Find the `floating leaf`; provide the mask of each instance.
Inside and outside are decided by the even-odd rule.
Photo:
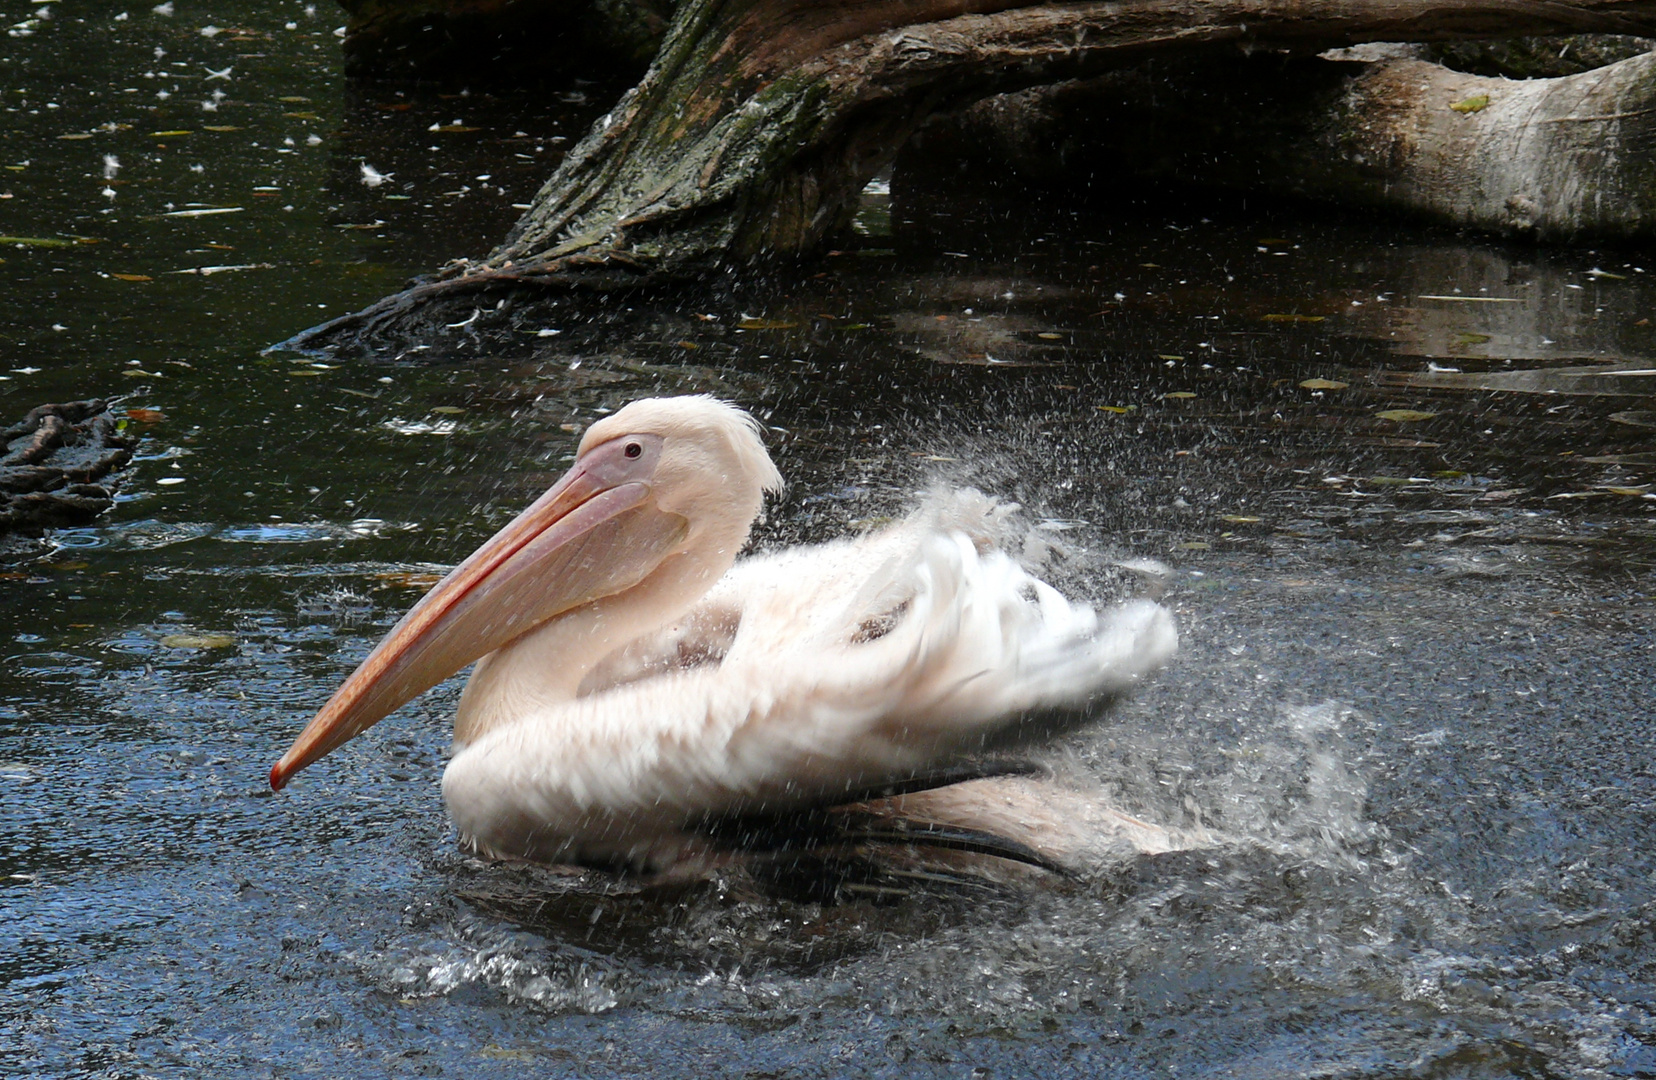
[[[1260,523],[1263,519],[1255,516],[1233,515],[1221,515],[1221,520],[1231,523]]]
[[[133,377],[159,378],[163,377],[161,373],[149,372],[136,367],[127,367],[120,373],[124,376]]]
[[[167,648],[186,649],[215,649],[231,647],[235,644],[235,639],[229,635],[219,634],[170,634],[160,638],[160,644]]]
[[[389,572],[374,575],[377,580],[386,581],[391,587],[415,588],[428,589],[442,580],[442,575],[432,573],[414,572]]]
[[[254,264],[212,265],[181,269],[165,272],[169,274],[183,274],[203,276],[209,276],[221,273],[274,268],[274,264],[262,263]]]
[[[1162,398],[1180,400],[1195,399],[1198,395],[1192,392],[1183,391],[1165,393]]]
[[[748,317],[740,320],[737,325],[739,329],[750,330],[779,330],[796,328],[798,324],[795,322],[775,320],[753,317]]]
[[[445,133],[465,133],[478,131],[482,128],[472,126],[460,125],[439,125],[428,128],[427,130]]]
[[[1330,391],[1348,388],[1349,384],[1345,382],[1320,378],[1312,378],[1301,381],[1298,385],[1302,388],[1310,390]]]
[[[306,104],[311,102],[310,98],[302,96],[291,95],[277,98],[278,102],[289,104]]]
[[[1181,543],[1175,546],[1180,550],[1195,551],[1205,551],[1211,549],[1211,544],[1206,542],[1191,541]]]
[[[316,114],[312,112],[288,112],[281,114],[286,118],[310,120],[320,120],[321,118]]]
[[[324,375],[323,371],[308,369],[295,369],[288,372],[289,376],[302,377],[314,377]]]
[[[1490,96],[1486,93],[1470,96],[1451,104],[1449,108],[1463,114],[1475,113],[1487,108],[1490,103]]]
[[[1422,421],[1433,418],[1436,414],[1431,412],[1409,409],[1380,410],[1374,414],[1377,418],[1401,423]]]
[[[57,136],[57,140],[76,141],[85,140],[93,138],[93,133],[71,133]]]
[[[1636,487],[1624,486],[1606,486],[1603,490],[1611,494],[1626,496],[1643,496],[1651,491],[1650,485]]]
[[[1413,482],[1410,478],[1404,477],[1380,476],[1372,476],[1364,478],[1365,483],[1375,486],[1388,487],[1405,486]]]
[[[204,125],[205,130],[218,133],[224,133],[233,132],[241,130],[240,126],[232,125]]]
[[[1122,406],[1104,405],[1094,406],[1097,410],[1119,415],[1125,415],[1137,408],[1137,405]]]
[[[1617,280],[1627,280],[1626,275],[1619,274],[1611,272],[1596,267],[1586,272],[1587,276],[1600,279]]]
[[[1262,321],[1278,323],[1317,323],[1325,321],[1326,316],[1318,316],[1298,314],[1286,314],[1274,313],[1261,316]]]
[[[1454,346],[1460,347],[1483,344],[1492,340],[1491,335],[1471,332],[1463,332],[1456,335],[1452,342]]]
[[[193,134],[193,130],[185,129],[173,130],[153,132],[151,137],[178,137]]]
[[[164,414],[158,409],[142,407],[127,409],[126,416],[137,423],[153,424],[162,422],[165,418]]]
[[[462,414],[466,411],[463,407],[450,406],[446,405],[442,406],[433,407],[430,411],[434,413],[446,415],[458,415]]]
[[[192,218],[241,212],[246,209],[237,205],[236,207],[212,207],[173,211],[165,213],[161,216],[177,218]]]
[[[75,246],[75,241],[67,239],[47,237],[0,236],[0,244],[11,244],[21,246],[26,246],[50,248],[65,248]]]
[[[118,280],[130,282],[146,282],[155,280],[151,276],[141,274],[119,273],[112,273],[108,276]]]
[[[1157,358],[1166,361],[1181,361],[1185,359],[1184,355],[1168,354],[1157,354]]]
[[[1416,296],[1416,300],[1425,300],[1447,302],[1477,302],[1500,303],[1523,303],[1522,298],[1516,298],[1438,294],[1421,294]]]
[[[1058,333],[1048,332],[1042,332],[1037,334],[1037,337],[1044,340],[1062,340],[1062,335]]]

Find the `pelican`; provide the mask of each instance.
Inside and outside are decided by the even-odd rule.
[[[1007,508],[976,492],[959,492],[873,534],[738,559],[765,499],[783,486],[751,416],[710,396],[638,400],[587,428],[569,472],[425,595],[347,679],[270,771],[272,788],[475,660],[459,705],[442,795],[465,844],[488,857],[654,872],[700,858],[731,836],[730,822],[791,822],[819,830],[817,810],[946,787],[996,774],[996,767],[973,764],[985,750],[1028,745],[1091,719],[1165,663],[1177,640],[1169,612],[1142,598],[1101,613],[1065,598],[992,545]],[[967,829],[967,848],[1018,858]]]

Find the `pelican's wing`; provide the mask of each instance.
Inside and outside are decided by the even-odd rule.
[[[676,858],[669,846],[703,816],[827,802],[849,790],[916,771],[995,742],[1027,740],[1093,712],[1164,663],[1176,644],[1170,616],[1154,603],[1138,601],[1100,615],[1066,600],[998,552],[981,554],[967,535],[930,533],[915,543],[796,550],[745,564],[708,599],[722,606],[739,601],[740,620],[721,663],[645,678],[542,710],[488,733],[458,752],[444,778],[445,797],[460,829],[487,851],[542,860],[637,863]],[[846,575],[861,579],[847,597]]]
[[[1164,664],[1177,646],[1171,616],[1157,604],[1139,599],[1099,613],[1084,604],[1072,603],[999,551],[980,552],[965,533],[927,534],[901,559],[887,551],[851,596],[798,606],[801,567],[779,561],[761,582],[749,582],[741,623],[724,663],[727,674],[787,669],[802,673],[790,688],[801,713],[845,717],[808,724],[811,739],[833,738],[823,725],[890,744],[892,756],[919,765],[943,755],[1046,736],[1055,725],[1086,719],[1089,707],[1123,694]]]

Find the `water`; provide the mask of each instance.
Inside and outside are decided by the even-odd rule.
[[[1,248],[4,412],[96,393],[157,412],[109,519],[10,550],[0,633],[0,1063],[21,1076],[656,1075],[844,1076],[1147,1075],[1640,1076],[1656,1074],[1652,715],[1652,341],[1656,296],[1640,252],[1519,248],[1297,207],[1030,194],[929,175],[872,188],[855,244],[800,279],[613,304],[602,317],[560,304],[509,307],[375,357],[261,356],[261,348],[451,257],[485,251],[606,100],[603,88],[571,84],[527,99],[454,88],[345,87],[328,9],[269,3],[84,14],[65,5],[5,43],[0,235],[70,242]],[[663,893],[470,862],[456,850],[436,790],[458,685],[449,683],[271,796],[263,774],[297,729],[419,591],[565,467],[583,425],[634,396],[710,389],[757,410],[790,486],[762,530],[762,544],[828,537],[898,512],[933,482],[972,482],[1021,503],[1066,590],[1096,597],[1120,586],[1120,559],[1165,559],[1184,646],[1175,665],[1112,720],[1051,753],[1064,782],[1200,843],[1103,865],[1080,884],[830,907],[767,899],[733,878]],[[8,3],[12,30],[48,7]],[[393,179],[365,187],[363,163]]]

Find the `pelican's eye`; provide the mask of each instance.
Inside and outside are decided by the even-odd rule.
[[[623,451],[625,456],[630,459],[635,459],[641,456],[643,449],[642,445],[636,442],[631,442],[626,444]]]

